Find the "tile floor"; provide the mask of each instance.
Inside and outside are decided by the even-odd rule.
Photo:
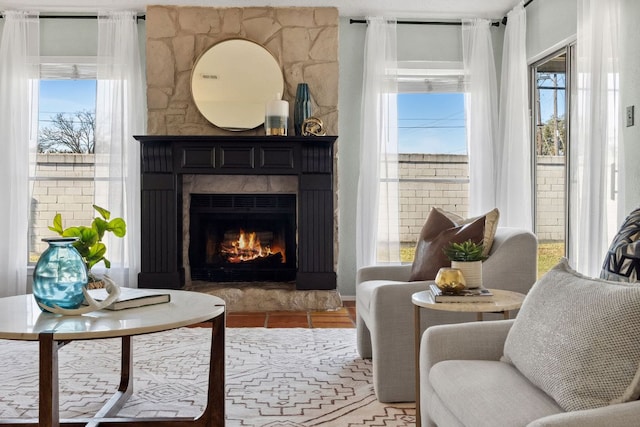
[[[343,308],[333,311],[285,311],[253,312],[249,313],[243,312],[227,314],[226,326],[231,328],[250,327],[285,328],[355,328],[355,301],[343,301]]]

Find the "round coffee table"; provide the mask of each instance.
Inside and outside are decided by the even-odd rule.
[[[93,418],[80,421],[88,425],[107,425],[111,423],[159,426],[170,426],[179,421],[181,425],[189,423],[199,426],[224,426],[225,360],[224,352],[225,308],[223,300],[215,296],[194,292],[161,289],[156,291],[170,294],[171,302],[116,311],[101,310],[78,316],[65,316],[41,312],[32,294],[0,298],[0,339],[31,341],[39,341],[39,419],[31,422],[23,420],[1,420],[0,424],[57,426],[67,424],[79,424],[79,419],[59,420],[58,359],[58,350],[71,341],[120,337],[122,342],[121,378],[118,390],[114,395]],[[114,418],[132,393],[133,389],[132,354],[131,336],[163,331],[206,322],[210,324],[212,331],[207,403],[203,414],[197,418],[190,419],[128,418]]]
[[[454,312],[476,312],[478,321],[483,321],[483,313],[502,313],[504,319],[509,319],[510,311],[515,310],[520,308],[525,297],[524,294],[511,291],[496,289],[490,289],[494,296],[492,302],[447,302],[449,303],[440,302],[436,303],[431,292],[427,290],[412,294],[412,302],[414,306],[415,369],[416,383],[416,425],[420,426],[421,421],[420,406],[420,379],[419,360],[421,333],[420,323],[420,309],[423,308],[434,310]]]

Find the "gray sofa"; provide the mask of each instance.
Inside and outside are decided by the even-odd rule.
[[[415,401],[414,327],[412,294],[427,289],[429,282],[422,281],[410,282],[411,264],[405,265],[364,267],[358,271],[356,289],[357,335],[357,349],[362,358],[372,358],[374,387],[378,400],[382,402],[408,402]],[[504,289],[526,294],[535,281],[537,272],[537,240],[533,234],[525,230],[510,228],[498,228],[489,258],[483,263],[483,283],[486,287]],[[475,321],[475,313],[457,313],[429,311],[421,316],[421,330],[434,325]],[[484,317],[489,320],[502,318],[502,315],[489,314]]]
[[[573,271],[564,260],[537,282],[529,292],[516,319],[433,326],[422,335],[420,354],[420,406],[422,427],[496,427],[627,427],[640,425],[640,309],[640,286],[608,282],[584,277]]]

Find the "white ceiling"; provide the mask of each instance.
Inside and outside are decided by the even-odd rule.
[[[52,13],[56,12],[71,13],[94,12],[101,10],[124,9],[144,11],[147,5],[182,5],[216,7],[241,7],[258,6],[289,7],[293,6],[304,7],[337,7],[341,16],[349,17],[384,16],[402,19],[453,19],[477,17],[497,19],[502,17],[517,4],[520,0],[207,0],[20,0],[0,0],[0,10],[7,9],[29,9]]]

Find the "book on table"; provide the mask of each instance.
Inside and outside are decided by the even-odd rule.
[[[108,310],[119,310],[157,304],[170,302],[170,294],[144,289],[120,287],[120,295],[117,300],[106,308]],[[89,295],[95,300],[99,302],[103,301],[109,296],[105,288],[96,289],[88,290]]]
[[[436,303],[443,302],[451,303],[452,302],[464,303],[473,302],[494,302],[493,294],[491,291],[485,288],[481,287],[473,289],[463,289],[462,291],[455,293],[450,293],[444,292],[434,284],[430,284],[430,290]]]

